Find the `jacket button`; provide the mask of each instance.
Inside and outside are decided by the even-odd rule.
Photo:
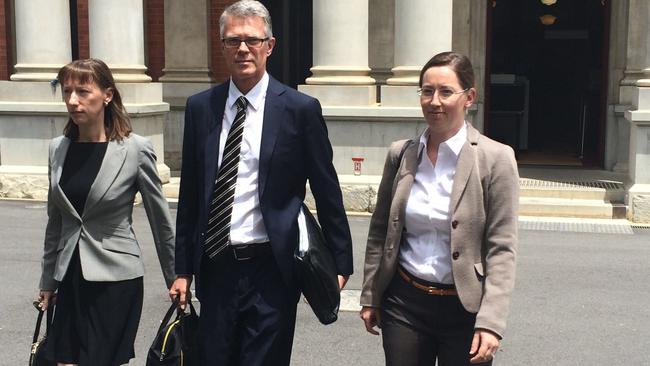
[[[203,237],[205,236],[205,233],[201,233],[200,236]]]
[[[460,255],[459,252],[456,251],[452,253],[452,256],[453,260],[457,260],[458,259]]]
[[[457,220],[453,220],[451,224],[453,229],[456,229],[458,225],[458,221]]]

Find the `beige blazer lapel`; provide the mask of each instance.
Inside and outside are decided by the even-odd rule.
[[[478,141],[479,135],[478,131],[468,124],[467,125],[467,139],[460,152],[453,181],[452,190],[450,201],[450,212],[453,213],[456,209],[464,192],[477,160],[476,157],[476,149],[475,147]]]
[[[411,142],[405,151],[403,157],[403,161],[400,165],[393,186],[393,202],[398,206],[395,206],[400,219],[404,217],[406,203],[407,203],[414,180],[418,163],[418,153],[419,139]]]
[[[72,216],[81,221],[81,218],[63,191],[59,183],[62,175],[62,171],[70,144],[70,139],[64,136],[60,141],[59,145],[55,148],[51,163],[50,184],[51,191],[54,196],[52,198],[61,203],[59,206]]]
[[[91,186],[87,199],[85,203],[83,215],[86,216],[87,213],[92,210],[93,206],[97,204],[106,193],[115,180],[125,161],[126,155],[126,148],[123,143],[113,140],[108,143],[107,150],[105,154],[99,171],[94,181]]]

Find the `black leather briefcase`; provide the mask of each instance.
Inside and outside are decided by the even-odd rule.
[[[298,219],[300,234],[299,244],[295,254],[297,277],[301,291],[320,322],[324,324],[330,324],[337,320],[340,303],[340,293],[337,274],[337,268],[332,254],[326,242],[319,225],[303,202],[302,213]]]

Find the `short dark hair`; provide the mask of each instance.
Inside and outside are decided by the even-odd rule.
[[[423,81],[423,76],[427,70],[433,67],[448,66],[455,72],[460,84],[463,89],[474,88],[475,78],[472,64],[468,57],[462,54],[454,52],[443,52],[435,55],[425,64],[421,70],[419,78],[419,85],[421,88]]]
[[[120,141],[131,133],[132,129],[129,117],[123,105],[120,93],[116,87],[113,76],[108,66],[102,60],[90,58],[86,59],[76,60],[64,66],[59,70],[57,78],[58,82],[62,85],[69,80],[75,80],[83,84],[90,83],[94,83],[102,90],[106,90],[110,88],[113,92],[112,100],[104,107],[104,122],[107,138],[110,140],[116,140]],[[64,128],[63,134],[74,141],[79,137],[79,130],[77,126],[70,117]]]

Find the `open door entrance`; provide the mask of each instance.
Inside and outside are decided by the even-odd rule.
[[[304,83],[305,79],[311,75],[310,70],[312,63],[312,52],[313,6],[311,0],[294,1],[288,0],[260,0],[270,12],[273,23],[273,32],[277,41],[272,55],[268,60],[267,69],[272,76],[284,83],[294,88]]]
[[[514,147],[520,164],[586,166],[602,166],[604,157],[604,131],[606,96],[609,4],[604,0],[489,0],[488,36],[486,92],[486,135]]]

